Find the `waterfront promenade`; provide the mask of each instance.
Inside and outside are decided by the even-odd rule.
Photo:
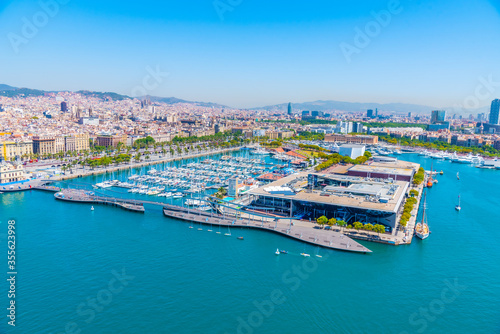
[[[338,250],[361,253],[372,253],[369,249],[341,233],[315,228],[311,225],[299,224],[293,220],[293,225],[282,221],[269,221],[269,218],[265,220],[260,220],[250,217],[251,215],[244,217],[237,218],[218,214],[216,215],[194,209],[188,209],[170,205],[165,205],[163,212],[165,216],[190,222],[195,224],[204,225],[227,227],[228,229],[232,227],[257,229],[269,231],[283,235],[287,237],[311,244],[327,248]]]

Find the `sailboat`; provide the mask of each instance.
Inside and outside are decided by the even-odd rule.
[[[93,211],[94,211],[94,207],[92,205],[90,210]]]
[[[275,255],[280,255],[280,252],[278,248],[275,253]]]
[[[427,238],[429,235],[429,228],[427,223],[426,210],[426,193],[424,196],[424,202],[423,213],[421,222],[417,223],[415,227],[415,233],[417,237],[423,240]]]
[[[461,211],[460,200],[460,194],[458,197],[458,205],[455,206],[455,210],[460,212]]]
[[[432,179],[433,171],[433,164],[431,164],[431,169],[428,180],[427,185],[428,188],[431,188],[433,186],[434,182],[433,177]]]
[[[459,172],[458,171],[456,176],[458,181],[459,180],[460,180]]]
[[[226,236],[231,236],[231,234],[229,226],[228,227],[228,233],[223,234]]]

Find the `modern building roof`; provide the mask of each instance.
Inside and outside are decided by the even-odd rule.
[[[283,187],[287,187],[288,184],[299,181],[298,178],[305,179],[311,173],[303,172],[302,173],[294,174],[276,181],[267,186],[254,189],[248,193],[253,195],[264,196],[285,199],[291,199],[295,201],[312,202],[312,203],[332,205],[387,212],[396,212],[404,198],[409,182],[399,181],[391,183],[394,193],[390,196],[390,187],[383,191],[380,187],[384,187],[383,183],[372,181],[371,185],[365,178],[353,177],[347,177],[353,181],[357,181],[364,184],[364,185],[351,188],[350,193],[328,192],[329,196],[325,196],[326,194],[319,191],[314,191],[302,190],[296,193],[284,194],[276,192],[276,193],[266,191],[266,189],[277,189]],[[384,198],[384,202],[375,199],[375,195],[369,194],[379,192],[378,196]],[[302,181],[300,186],[304,187],[307,186],[307,181]],[[333,177],[337,177],[331,174],[324,176]],[[369,201],[365,196],[370,196]],[[347,176],[338,176],[342,178]],[[295,184],[294,188],[298,187]]]
[[[375,174],[396,175],[408,176],[412,177],[414,173],[414,169],[407,168],[391,167],[388,166],[386,167],[374,165],[355,165],[348,170],[351,172],[361,172],[370,174],[371,173]]]
[[[367,147],[365,145],[353,144],[344,144],[339,147],[341,148],[363,148]]]

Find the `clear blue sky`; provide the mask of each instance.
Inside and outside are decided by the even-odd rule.
[[[219,15],[212,0],[172,1],[137,1],[69,0],[44,25],[41,5],[36,1],[17,0],[0,3],[0,83],[49,90],[81,90],[111,91],[130,95],[148,74],[147,67],[158,68],[170,74],[157,86],[147,92],[152,95],[177,97],[190,100],[216,102],[237,107],[253,107],[288,102],[300,102],[329,99],[356,102],[402,102],[444,107],[462,103],[467,97],[474,96],[482,76],[500,82],[500,8],[499,1],[477,0],[452,0],[432,1],[402,0],[387,24],[378,30],[372,13],[389,9],[389,1],[338,1],[334,0],[292,1],[233,0],[233,9]],[[356,28],[364,30],[367,25],[374,29],[368,45],[355,44]],[[36,15],[41,26],[36,34],[23,34],[23,17],[32,23]],[[489,104],[493,98],[500,97],[500,83],[495,90],[478,98],[481,106]],[[340,46],[348,44],[357,48],[348,62]],[[13,35],[18,45],[13,48]],[[227,3],[231,0],[222,0],[218,3]]]

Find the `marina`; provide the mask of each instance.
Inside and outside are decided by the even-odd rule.
[[[447,285],[442,282],[458,277],[458,285],[468,287],[457,299],[457,303],[447,304],[447,311],[458,312],[464,307],[475,307],[490,319],[494,318],[497,292],[493,287],[492,294],[479,295],[475,293],[486,285],[494,287],[498,276],[491,263],[484,261],[484,254],[495,250],[498,232],[495,219],[480,219],[476,213],[480,209],[484,216],[495,217],[495,199],[484,195],[499,186],[493,170],[474,168],[467,164],[455,164],[412,154],[402,154],[402,158],[420,164],[440,182],[427,190],[427,218],[432,233],[425,241],[415,238],[411,244],[394,248],[369,238],[374,232],[343,231],[343,240],[353,239],[373,252],[368,256],[360,256],[350,251],[338,251],[301,240],[273,232],[273,225],[269,217],[268,229],[232,226],[233,218],[228,218],[228,210],[221,217],[218,211],[199,211],[197,204],[216,189],[205,189],[205,193],[189,193],[178,199],[131,193],[124,187],[92,188],[98,183],[115,180],[133,184],[128,178],[134,175],[147,176],[151,167],[161,172],[168,167],[182,168],[183,164],[202,163],[202,159],[128,169],[46,184],[44,191],[4,192],[1,197],[5,214],[19,219],[19,233],[23,235],[23,244],[35,250],[23,253],[23,264],[33,269],[24,273],[23,279],[33,282],[24,303],[34,308],[43,307],[42,299],[53,296],[48,281],[63,284],[69,278],[78,285],[71,291],[56,295],[60,312],[51,311],[50,316],[61,320],[49,328],[54,332],[60,331],[60,323],[66,321],[74,312],[74,303],[67,305],[60,302],[68,292],[84,302],[90,293],[77,283],[89,278],[103,284],[112,278],[111,270],[125,270],[128,275],[142,278],[129,283],[131,295],[142,284],[155,285],[159,280],[181,282],[179,286],[171,285],[166,289],[152,293],[146,304],[136,293],[133,297],[141,307],[153,302],[163,306],[165,298],[189,301],[175,305],[183,312],[192,312],[200,291],[190,292],[193,285],[216,298],[223,292],[226,296],[219,300],[220,312],[239,304],[238,313],[244,314],[255,310],[237,302],[242,298],[265,300],[270,291],[261,281],[271,282],[285,292],[290,287],[281,280],[293,268],[309,261],[317,261],[317,268],[307,280],[301,281],[301,295],[293,293],[287,296],[293,303],[282,304],[283,312],[294,312],[296,304],[303,305],[307,318],[314,316],[309,310],[319,303],[332,303],[332,286],[350,286],[355,282],[364,291],[355,297],[361,301],[359,311],[367,312],[379,306],[375,299],[397,304],[410,293],[413,297],[400,307],[405,314],[410,314],[438,296]],[[114,206],[96,203],[72,203],[53,199],[60,188],[93,192],[98,196],[130,200],[143,203],[145,211],[139,215]],[[307,238],[333,238],[337,233],[331,230],[312,228]],[[432,325],[445,332],[457,324],[443,316]],[[332,307],[340,308],[353,297],[352,293],[337,291],[343,302],[333,302]],[[395,295],[373,288],[388,282],[400,292]],[[21,313],[25,320],[21,326],[28,326],[36,332],[41,331],[36,322],[29,322],[27,313]],[[241,288],[240,277],[245,277],[252,291],[240,290],[235,297],[233,291]],[[374,273],[372,286],[366,286],[365,280],[359,279],[368,272]],[[75,255],[88,269],[84,271],[74,270]],[[270,317],[268,321],[270,327],[278,331],[284,325]],[[408,328],[407,319],[396,317],[394,321],[399,328]],[[38,255],[43,252],[58,254],[57,262]],[[175,219],[166,215],[163,208],[171,206],[173,201]],[[421,221],[422,207],[411,212],[416,222]],[[494,326],[492,322],[482,322],[479,326],[485,331]],[[138,310],[129,314],[116,303],[117,309],[133,319]],[[283,218],[279,226],[284,230],[291,222]],[[359,318],[346,315],[346,319],[354,324]],[[460,193],[461,213],[455,210]],[[460,321],[461,326],[472,326],[472,322]],[[301,322],[293,325],[308,332]],[[217,218],[224,222],[229,225],[216,225]],[[47,206],[54,214],[45,216]],[[229,324],[223,328],[229,332],[233,326]],[[407,233],[413,233],[410,220]],[[235,152],[230,154],[237,157],[245,153]],[[55,272],[44,270],[48,267],[55,267]],[[220,156],[209,156],[208,159],[217,160]],[[9,204],[16,197],[16,207]],[[151,187],[163,185],[143,183]],[[207,224],[206,218],[215,220]],[[117,260],[125,258],[127,264]],[[201,320],[205,327],[210,324]]]

